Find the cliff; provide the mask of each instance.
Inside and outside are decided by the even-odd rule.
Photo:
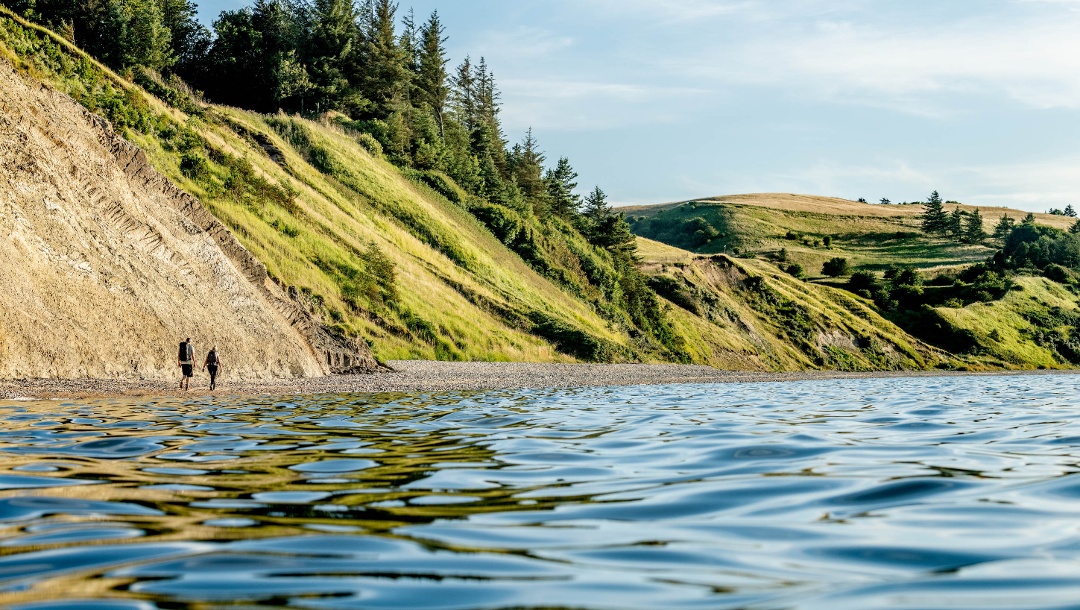
[[[224,361],[224,377],[312,376],[343,369],[372,369],[377,366],[367,346],[331,333],[267,277],[266,270],[202,205],[152,168],[139,148],[120,137],[108,123],[65,95],[19,74],[7,61],[0,62],[0,227],[5,253],[0,259],[0,377],[78,377],[165,378],[177,375],[175,356],[177,342],[190,335],[201,355],[216,343]]]

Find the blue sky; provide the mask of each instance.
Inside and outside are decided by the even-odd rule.
[[[475,0],[402,0],[400,13],[412,7],[421,22],[436,8],[447,27],[452,66],[468,55],[487,58],[502,92],[504,128],[511,141],[519,141],[530,125],[551,162],[566,155],[579,173],[583,191],[599,184],[617,203],[657,203],[724,194],[756,192],[792,192],[865,199],[922,200],[935,188],[946,199],[1040,211],[1080,201],[1080,0],[677,0]],[[244,0],[196,0],[208,25],[220,11],[250,4]]]

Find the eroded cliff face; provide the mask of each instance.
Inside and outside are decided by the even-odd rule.
[[[152,169],[139,149],[116,134],[109,125],[66,96],[19,75],[7,62],[0,61],[0,322],[0,377],[108,377],[160,379],[178,377],[176,354],[178,341],[191,336],[200,361],[210,347],[216,344],[224,362],[224,379],[315,375],[347,370],[372,370],[378,366],[364,343],[331,333],[268,278],[264,267],[199,203]]]

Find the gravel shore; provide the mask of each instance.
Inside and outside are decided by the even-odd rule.
[[[417,361],[392,361],[387,363],[391,370],[370,374],[231,382],[220,382],[215,392],[208,391],[206,374],[195,376],[188,392],[180,391],[174,381],[87,379],[40,379],[0,380],[0,399],[53,398],[92,398],[96,397],[209,395],[238,396],[335,393],[422,392],[463,390],[485,390],[686,383],[724,383],[789,381],[816,379],[915,376],[962,374],[935,371],[852,373],[811,371],[783,373],[726,371],[696,365],[506,363]]]

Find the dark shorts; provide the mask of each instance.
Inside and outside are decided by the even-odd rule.
[[[184,377],[193,377],[193,364],[182,364],[182,373]]]

